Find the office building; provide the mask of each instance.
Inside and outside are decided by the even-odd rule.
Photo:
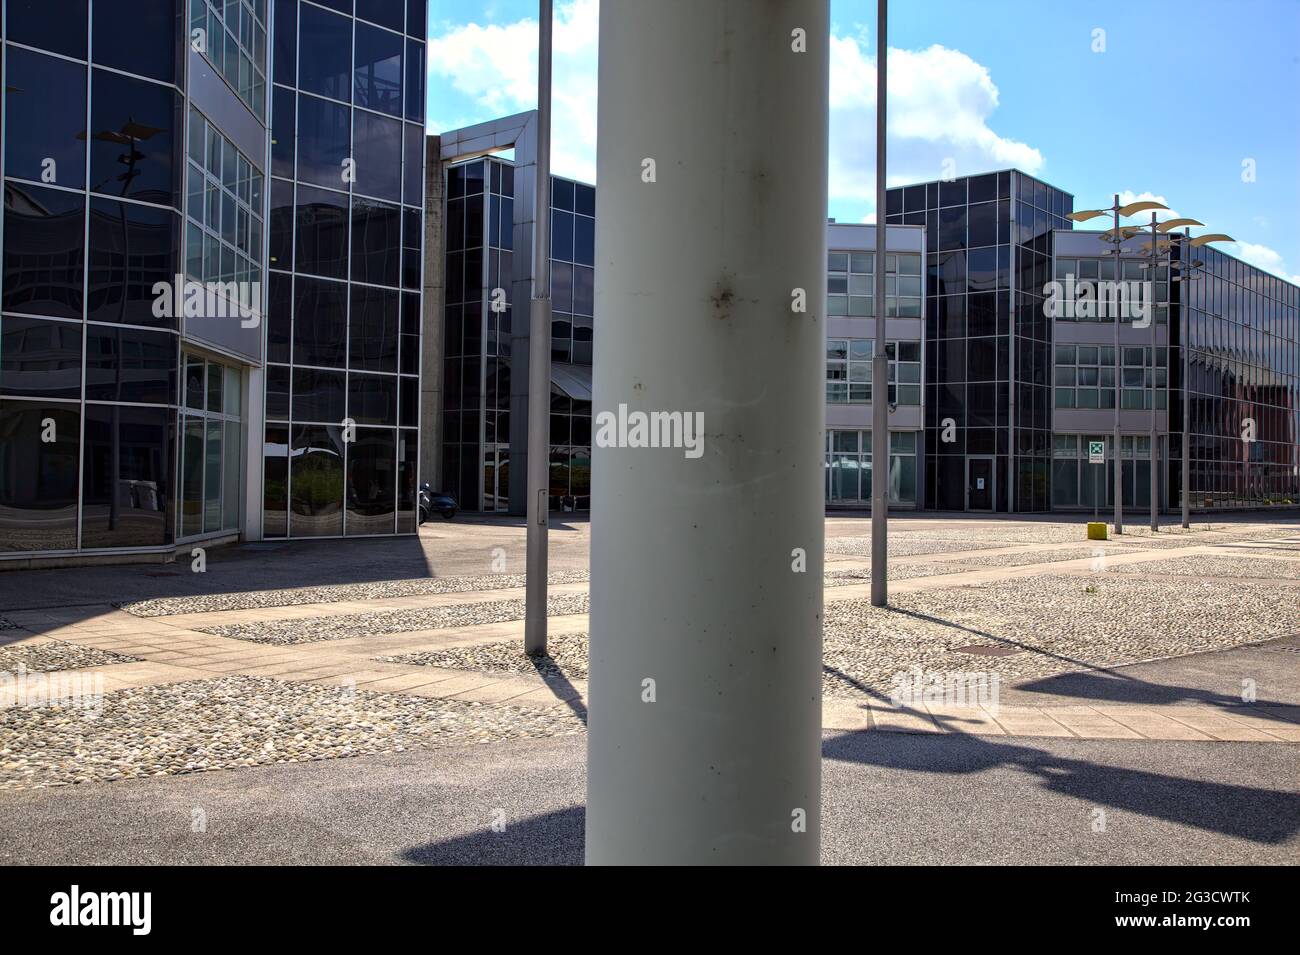
[[[422,245],[425,2],[410,0],[8,0],[4,3],[3,220],[0,224],[0,558],[11,563],[131,553],[157,559],[206,541],[412,532],[417,468]]]

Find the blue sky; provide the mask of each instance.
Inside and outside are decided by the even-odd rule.
[[[891,9],[890,183],[938,179],[949,161],[958,175],[1016,166],[1075,194],[1077,208],[1109,205],[1111,195],[1162,198],[1172,209],[1240,240],[1223,249],[1300,283],[1300,0],[1189,0],[1137,3],[1023,0],[909,0]],[[430,11],[430,126],[437,132],[535,106],[536,0],[432,0]],[[875,7],[873,0],[832,0],[832,58],[830,214],[844,222],[873,219]],[[598,3],[594,0],[556,0],[553,168],[559,174],[594,180]]]

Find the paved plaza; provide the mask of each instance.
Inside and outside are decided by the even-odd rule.
[[[330,795],[373,765],[389,786],[462,776],[473,790],[475,766],[508,763],[519,767],[509,798],[522,798],[556,774],[564,778],[554,820],[530,823],[537,853],[514,846],[515,858],[545,861],[548,837],[555,861],[572,861],[575,809],[580,820],[587,682],[587,522],[563,523],[551,531],[551,656],[535,660],[522,655],[524,528],[508,520],[468,518],[426,525],[418,539],[252,545],[209,552],[206,573],[192,573],[188,564],[23,570],[0,578],[0,762],[0,844],[5,861],[41,861],[52,840],[14,835],[23,820],[141,811],[140,800],[223,799],[240,792],[234,814],[256,830],[257,792],[272,801],[279,786],[322,788],[295,798],[326,814],[342,811]],[[965,762],[976,802],[997,800],[997,785],[1046,790],[1048,816],[1119,798],[1118,810],[1198,830],[1206,852],[1268,848],[1261,860],[1296,859],[1296,761],[1300,730],[1300,520],[1247,518],[1131,531],[1114,541],[1087,542],[1082,522],[901,518],[891,521],[891,607],[870,607],[870,519],[850,514],[827,518],[824,656],[828,861],[853,861],[854,839],[830,844],[837,825],[893,825],[872,802],[913,775],[951,778],[950,761]],[[1206,800],[1286,810],[1292,822],[1228,832],[1205,815],[1159,801],[1178,782],[1205,788]],[[443,807],[460,820],[407,859],[382,838],[355,860],[450,861],[481,841],[468,822],[482,807]],[[924,850],[933,837],[922,834],[898,861],[956,861]],[[243,859],[243,849],[217,841],[198,854],[209,861]],[[284,862],[342,850],[327,839],[314,848],[284,847]],[[1120,795],[1145,771],[1163,781],[1146,795]],[[111,847],[105,835],[100,859],[130,860],[136,849]],[[998,861],[1001,850],[982,856],[965,848],[964,861]],[[455,799],[445,792],[415,800],[422,805]],[[1235,764],[1256,769],[1230,781]]]

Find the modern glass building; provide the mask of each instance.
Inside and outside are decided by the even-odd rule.
[[[890,501],[899,508],[984,512],[1081,511],[1111,507],[1118,416],[1125,506],[1149,507],[1151,432],[1156,431],[1159,506],[1180,508],[1184,381],[1191,382],[1191,503],[1195,510],[1300,503],[1297,287],[1212,249],[1189,282],[1171,281],[1167,262],[1151,275],[1138,237],[1123,245],[1120,256],[1095,233],[1072,229],[1073,195],[1014,169],[888,190],[884,345],[890,357]],[[443,381],[425,403],[425,467],[469,509],[524,512],[522,452],[527,411],[527,329],[512,321],[513,302],[527,303],[530,285],[532,113],[445,133],[437,145],[442,162],[429,165],[428,195],[446,221],[429,247],[430,286],[444,304],[428,310],[439,322],[427,332]],[[833,222],[827,226],[826,501],[830,507],[870,507],[872,356],[881,339],[876,329],[874,228]],[[595,189],[557,177],[552,183],[553,356],[551,438],[551,507],[587,509],[590,488],[592,286]],[[1074,312],[1048,314],[1049,282],[1144,282],[1151,277],[1152,323],[1142,326]],[[1107,466],[1088,464],[1089,442],[1105,441]],[[1254,420],[1257,439],[1243,445],[1240,421]],[[1190,373],[1183,373],[1183,340],[1189,340]]]
[[[1033,511],[1049,507],[1051,330],[1042,313],[1042,289],[1050,274],[1051,230],[1068,227],[1073,197],[1016,170],[894,188],[887,193],[887,223],[926,225],[926,379],[925,507],[948,510]]]
[[[0,150],[5,196],[0,236],[0,559],[14,562],[106,554],[166,555],[197,542],[272,537],[413,532],[418,439],[422,243],[425,2],[413,0],[5,0],[1,20],[5,89]]]
[[[426,417],[441,428],[426,426],[425,440],[440,447],[440,454],[424,468],[468,510],[522,513],[525,507],[528,334],[527,321],[531,284],[532,199],[536,117],[532,112],[438,136],[441,164],[429,167],[429,195],[443,197],[442,251],[430,247],[430,270],[440,273],[443,305],[438,325],[426,331],[431,348],[440,342],[441,387],[438,407],[426,407]],[[592,427],[591,380],[593,330],[595,187],[568,179],[551,177],[551,286],[552,318],[550,438],[550,505],[554,510],[589,510]]]
[[[1119,421],[1124,506],[1149,508],[1151,435],[1155,431],[1159,507],[1180,509],[1184,399],[1190,403],[1190,502],[1195,510],[1300,504],[1298,345],[1300,338],[1300,289],[1217,250],[1199,250],[1205,268],[1189,270],[1186,283],[1164,262],[1151,272],[1141,236],[1124,243],[1118,256],[1098,233],[1071,229],[1072,195],[1015,170],[890,189],[886,221],[927,226],[925,506],[947,510],[1046,511],[1113,507],[1114,428]],[[1048,314],[1048,282],[1068,283],[1151,282],[1151,321],[1140,324],[1101,311],[1084,309]],[[1088,465],[1088,444],[1105,441],[1107,465]],[[1253,440],[1242,441],[1243,421],[1254,421]],[[992,500],[977,493],[980,480],[993,485]]]

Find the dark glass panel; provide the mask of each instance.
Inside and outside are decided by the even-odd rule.
[[[570,213],[561,211],[554,211],[552,218],[552,240],[551,257],[558,260],[573,261],[573,239],[574,215]]]
[[[938,247],[942,250],[957,250],[964,249],[967,244],[967,219],[965,207],[956,207],[939,210],[939,226]]]
[[[335,189],[346,189],[349,184],[346,178],[345,161],[351,158],[351,108],[314,97],[300,94],[298,98],[298,177],[302,181]]]
[[[174,405],[178,402],[177,339],[171,333],[88,324],[86,328],[86,400],[116,401]]]
[[[972,381],[993,381],[997,373],[997,354],[995,346],[996,338],[971,338],[967,340],[970,347],[967,353],[966,368],[966,376]]]
[[[296,85],[298,0],[275,0],[273,67],[273,80],[291,86]]]
[[[349,15],[353,14],[353,0],[317,0],[320,4]]]
[[[95,63],[169,82],[180,83],[182,78],[179,54],[182,33],[177,24],[182,21],[185,0],[94,0],[93,59]]]
[[[181,535],[186,538],[203,532],[203,476],[205,437],[205,421],[200,418],[186,418],[182,437],[179,484],[181,516]]]
[[[59,317],[80,318],[82,311],[84,236],[84,199],[82,195],[53,189],[8,182],[5,186],[4,245],[4,309]]]
[[[391,376],[371,374],[350,373],[348,385],[348,416],[359,424],[384,425],[397,425],[397,393],[398,378]]]
[[[348,221],[348,197],[342,194],[300,185],[297,192],[296,223],[297,233],[296,256],[296,271],[305,273],[338,278],[347,278]]]
[[[402,91],[403,70],[402,60],[405,41],[403,37],[359,22],[356,27],[356,46],[354,72],[354,105],[401,117],[403,108]]]
[[[6,0],[6,35],[10,40],[84,60],[87,55],[87,0]]]
[[[337,536],[342,534],[342,513],[344,493],[343,465],[345,448],[341,426],[295,426],[293,430],[290,483],[291,497],[290,535],[294,537]]]
[[[290,385],[290,368],[282,365],[268,365],[266,373],[266,418],[273,420],[289,420]]]
[[[182,167],[179,157],[182,101],[179,93],[167,87],[95,68],[92,72],[91,184],[94,191],[112,195],[121,195],[162,205],[179,206],[179,184]]]
[[[399,292],[354,285],[351,290],[351,307],[349,336],[350,368],[370,371],[397,372],[399,324]]]
[[[263,526],[264,536],[271,538],[285,537],[287,530],[288,490],[288,431],[286,427],[268,426],[265,431],[263,471],[263,493],[264,497]]]
[[[406,3],[402,0],[356,0],[356,8],[355,12],[357,17],[389,28],[400,32],[404,31],[404,22],[406,11]]]
[[[73,188],[83,188],[85,184],[85,146],[86,66],[12,47],[6,62],[5,117],[6,121],[5,171],[7,175]]]
[[[904,198],[902,189],[896,189],[887,190],[886,195],[886,215],[901,215],[904,207]]]
[[[346,383],[344,372],[326,371],[296,367],[293,372],[292,417],[293,422],[307,422],[342,423],[345,416]]]
[[[572,212],[574,208],[575,185],[572,181],[556,178],[552,178],[552,205],[554,209]]]
[[[354,118],[355,127],[354,152],[356,163],[354,192],[398,202],[402,199],[402,122],[358,110]]]
[[[419,289],[421,285],[421,269],[423,264],[422,247],[422,225],[420,212],[407,208],[403,213],[403,253],[402,286],[407,289]]]
[[[401,278],[401,212],[400,207],[358,197],[353,200],[352,219],[352,280],[358,282],[397,287]]]
[[[326,281],[299,276],[296,280],[293,331],[294,347],[293,360],[296,365],[311,365],[343,368],[345,363],[347,287],[344,283]],[[342,416],[341,410],[338,415],[311,418],[306,420],[339,420]],[[295,419],[302,418],[295,405]],[[295,386],[295,402],[299,394]]]
[[[384,428],[358,428],[354,440],[348,445],[347,470],[347,515],[346,526],[348,535],[393,534],[396,511],[397,465],[396,430]]]
[[[162,546],[173,542],[172,463],[175,455],[176,423],[174,411],[162,408],[131,408],[90,404],[85,408],[84,470],[82,517],[82,547],[90,548]]]
[[[575,227],[573,257],[575,262],[585,265],[594,265],[594,219],[579,215],[575,217]]]
[[[992,173],[986,175],[971,177],[969,181],[969,202],[974,203],[997,199],[997,174]],[[972,240],[972,245],[976,244]]]
[[[967,179],[957,179],[952,181],[940,181],[939,186],[939,202],[940,206],[963,205],[967,202]],[[891,208],[890,212],[899,211]]]
[[[0,400],[0,552],[70,550],[76,547],[80,415],[77,406],[20,401]]]
[[[175,312],[172,287],[180,267],[181,216],[171,211],[108,199],[92,199],[90,219],[90,260],[87,315],[89,320],[176,328],[178,316],[156,315],[155,310]],[[166,283],[167,289],[160,297],[153,291],[156,283]]]
[[[418,374],[420,367],[421,300],[418,294],[404,293],[402,297],[401,336],[401,372],[405,374]]]
[[[407,0],[407,9],[406,30],[408,35],[422,39],[426,37],[428,0]]]
[[[423,205],[423,197],[425,142],[425,135],[423,127],[407,123],[404,128],[405,137],[403,163],[403,200],[407,205],[419,206]]]
[[[293,266],[292,250],[294,217],[293,194],[293,183],[274,179],[271,184],[268,250],[269,266],[274,269],[291,270]]]
[[[0,322],[0,392],[7,395],[46,398],[78,399],[81,394],[82,325],[78,323],[47,321],[6,315]]]
[[[271,271],[268,276],[267,349],[266,360],[273,362],[290,362],[291,356],[292,278],[288,275]]]
[[[272,175],[288,178],[294,178],[294,142],[296,123],[295,111],[297,98],[293,91],[277,85],[273,91],[272,114]]]
[[[464,195],[468,196],[480,194],[484,191],[484,160],[476,160],[459,167],[464,184]]]
[[[418,450],[418,432],[413,429],[403,429],[398,432],[397,443],[398,479],[397,496],[397,533],[415,533],[417,528],[416,501],[419,457]]]
[[[402,376],[399,382],[399,398],[398,417],[400,425],[414,427],[418,425],[420,390],[420,383],[417,377]]]
[[[299,58],[299,88],[304,91],[316,93],[338,100],[349,101],[352,87],[352,24],[350,20],[309,4],[300,7],[300,33],[302,49],[310,53]]]
[[[594,315],[594,269],[574,265],[573,272],[573,311],[579,315]]]
[[[595,217],[596,196],[594,187],[580,183],[575,185],[575,194],[574,209],[578,214]],[[512,189],[506,189],[507,194],[512,194]],[[513,171],[506,167],[509,172]]]
[[[969,231],[968,246],[972,248],[995,245],[997,241],[997,223],[996,218],[997,204],[992,202],[972,205],[967,209]]]

